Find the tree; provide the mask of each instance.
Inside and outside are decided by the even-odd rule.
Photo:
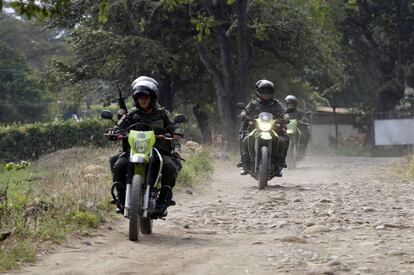
[[[236,113],[235,102],[247,100],[248,83],[255,83],[251,75],[264,75],[264,71],[271,71],[273,76],[281,72],[270,69],[282,65],[290,68],[299,79],[307,71],[319,72],[329,79],[337,79],[342,72],[341,65],[334,55],[339,39],[333,35],[335,31],[330,20],[333,15],[330,5],[319,1],[211,1],[165,0],[164,5],[171,10],[179,10],[188,20],[192,22],[197,33],[197,48],[200,58],[211,77],[216,93],[224,138],[230,144],[235,138],[236,124]],[[324,28],[329,25],[330,29],[325,32]],[[237,35],[233,35],[236,29]],[[328,35],[334,36],[329,39]]]
[[[120,79],[124,87],[128,87],[133,77],[139,74],[150,74],[160,79],[162,88],[161,95],[165,105],[172,104],[172,100],[178,92],[180,101],[196,98],[201,90],[190,93],[183,93],[184,89],[194,90],[198,87],[197,83],[205,83],[207,72],[214,90],[221,122],[221,129],[227,144],[232,144],[236,136],[236,101],[247,101],[249,86],[253,87],[256,80],[263,78],[277,79],[278,91],[288,91],[293,87],[309,92],[307,86],[331,86],[342,74],[342,65],[334,53],[339,50],[338,43],[340,37],[336,32],[333,19],[338,1],[302,0],[257,1],[239,0],[174,0],[152,1],[147,0],[133,1],[69,1],[57,0],[53,1],[29,1],[25,4],[14,5],[16,9],[25,14],[32,15],[48,16],[53,26],[73,28],[69,42],[76,56],[68,60],[56,60],[56,67],[64,80],[74,83],[96,79],[110,80]],[[114,67],[122,63],[115,75],[112,72]],[[203,87],[202,91],[210,92],[208,88]]]
[[[353,78],[350,82],[350,91],[354,90],[362,102],[371,111],[392,111],[404,96],[405,92],[414,86],[414,42],[412,38],[414,34],[414,14],[413,1],[409,0],[378,1],[364,0],[357,1],[347,1],[346,17],[342,25],[342,31],[344,35],[344,44],[348,50],[349,70]]]
[[[3,98],[0,101],[0,122],[31,122],[41,120],[47,112],[48,108],[48,103],[44,96],[42,96],[42,92],[38,84],[33,79],[33,75],[23,57],[16,51],[12,49],[4,43],[0,42],[0,90]]]

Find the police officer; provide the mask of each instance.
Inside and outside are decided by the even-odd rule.
[[[286,123],[284,119],[285,109],[281,103],[281,102],[274,98],[274,84],[267,80],[259,80],[256,84],[256,89],[257,99],[250,101],[241,113],[239,117],[243,120],[241,131],[241,151],[242,157],[241,164],[237,166],[245,166],[244,159],[248,154],[246,149],[248,140],[246,136],[253,129],[249,129],[249,121],[243,119],[246,117],[254,117],[258,115],[262,112],[266,112],[271,113],[276,120],[277,120],[280,127],[278,127],[278,134],[283,143],[283,148],[278,160],[279,166],[276,176],[281,177],[283,167],[287,167],[285,161],[289,139],[286,133]],[[242,169],[241,175],[246,175],[247,173],[246,169]]]
[[[146,77],[137,78],[133,83],[133,98],[135,107],[131,109],[121,118],[113,129],[115,132],[119,129],[125,129],[134,124],[140,122],[146,123],[152,126],[156,135],[164,134],[174,136],[174,130],[169,111],[157,103],[158,93],[158,84],[154,79]],[[172,200],[173,195],[172,190],[175,185],[176,179],[181,166],[178,156],[180,145],[177,141],[157,140],[155,145],[163,156],[163,164],[160,196],[157,202],[157,213],[162,216],[166,214],[166,210],[169,205],[174,204]],[[125,189],[127,178],[129,147],[128,141],[123,140],[123,153],[116,161],[112,168],[114,185],[122,187],[118,191],[121,203],[125,203]]]

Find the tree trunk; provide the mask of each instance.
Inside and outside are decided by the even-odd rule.
[[[173,107],[174,97],[174,91],[172,85],[173,84],[172,77],[170,74],[165,74],[167,75],[164,75],[160,82],[159,97],[159,101],[161,105],[167,109],[167,110],[172,111]]]
[[[248,37],[247,38],[248,32],[247,28],[248,18],[248,0],[238,0],[238,8],[237,13],[238,13],[237,36],[238,64],[237,87],[236,101],[241,102],[245,102],[247,97],[248,91],[249,72],[250,62],[249,58]]]
[[[212,81],[215,89],[220,117],[221,125],[221,132],[223,136],[223,139],[227,148],[234,143],[233,137],[235,137],[234,133],[235,125],[235,116],[232,111],[231,107],[234,102],[232,102],[231,91],[226,90],[226,85],[229,85],[231,82],[228,78],[225,82],[222,78],[221,73],[217,68],[212,62],[208,54],[207,49],[205,45],[200,45],[197,47],[199,54],[200,58],[205,67],[212,77]],[[222,54],[222,57],[228,58],[228,56]],[[223,65],[227,62],[222,60]],[[226,46],[222,45],[224,48]]]

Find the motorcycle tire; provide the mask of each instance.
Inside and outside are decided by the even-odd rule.
[[[141,227],[142,213],[141,209],[143,200],[143,180],[141,175],[134,175],[132,182],[130,197],[130,206],[129,229],[129,240],[134,241],[139,241],[139,232]]]
[[[268,180],[268,149],[266,146],[262,146],[264,147],[261,147],[261,159],[259,164],[258,179],[258,186],[259,190],[266,188]]]
[[[142,217],[140,223],[141,229],[141,233],[147,235],[148,235],[152,234],[153,220],[150,218],[149,217],[147,218]]]

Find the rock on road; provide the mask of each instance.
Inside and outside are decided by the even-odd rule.
[[[285,171],[282,179],[273,179],[266,190],[259,192],[255,181],[249,176],[240,176],[237,168],[227,162],[218,166],[212,180],[195,189],[193,194],[177,192],[178,205],[171,208],[167,220],[154,222],[154,235],[144,236],[140,242],[134,243],[127,240],[128,220],[122,220],[107,224],[90,238],[70,241],[58,248],[51,254],[41,256],[35,265],[23,267],[18,273],[27,274],[414,274],[414,184],[397,179],[389,170],[399,160],[390,158],[321,157],[311,157],[293,171]]]

